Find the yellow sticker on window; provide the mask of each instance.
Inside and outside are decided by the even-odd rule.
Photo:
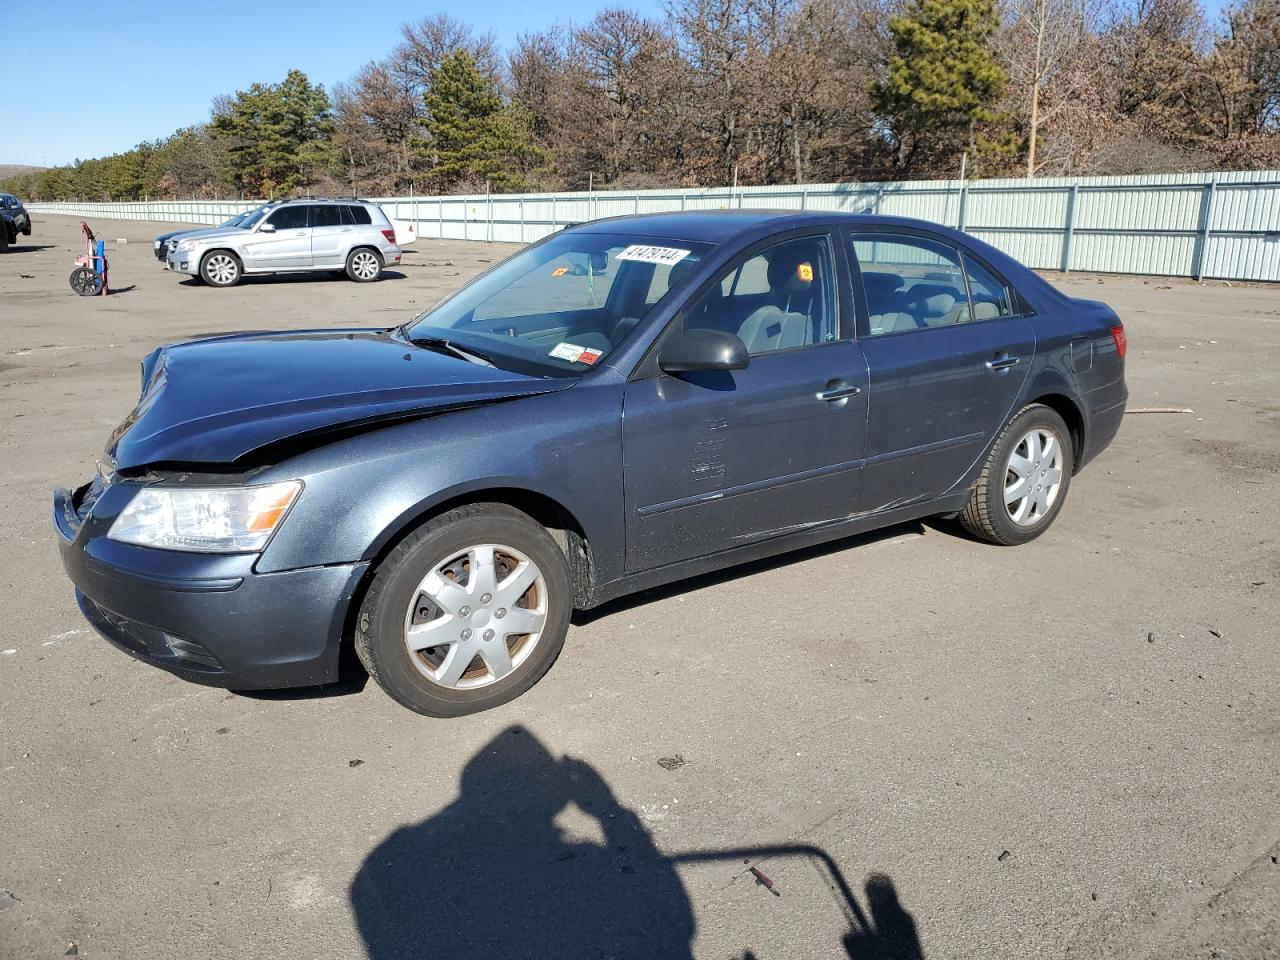
[[[569,267],[561,267],[554,270],[551,274],[552,277],[559,277],[563,276],[569,272]]]
[[[797,275],[800,280],[804,282],[812,282],[814,278],[813,268],[810,263],[804,262],[797,265]]]

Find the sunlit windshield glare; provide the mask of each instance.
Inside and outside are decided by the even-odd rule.
[[[247,213],[243,215],[244,219],[236,225],[246,229],[250,229],[256,225],[266,214],[269,210],[267,206],[263,206]]]
[[[224,222],[219,226],[224,227],[233,227],[238,226],[250,215],[247,213],[240,213]]]
[[[405,333],[411,338],[441,338],[491,357],[497,366],[541,376],[579,376],[610,354],[669,289],[682,285],[694,266],[709,252],[710,245],[670,239],[569,231],[522,252],[410,324]]]

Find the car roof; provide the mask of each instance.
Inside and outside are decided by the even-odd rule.
[[[864,227],[895,227],[930,231],[960,242],[972,242],[970,238],[942,224],[911,218],[848,212],[819,210],[806,211],[771,209],[723,209],[628,215],[593,221],[568,228],[575,231],[658,237],[719,244],[729,240],[810,227],[823,228],[840,223]]]

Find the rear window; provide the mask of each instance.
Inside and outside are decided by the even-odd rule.
[[[368,225],[372,223],[372,219],[368,209],[362,206],[347,206],[345,209],[352,218],[351,222],[360,225]]]

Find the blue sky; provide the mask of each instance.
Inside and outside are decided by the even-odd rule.
[[[207,119],[212,98],[260,82],[276,82],[295,66],[328,88],[349,78],[364,62],[384,56],[397,42],[400,23],[447,11],[510,45],[521,32],[542,30],[556,22],[583,22],[605,6],[622,5],[654,15],[661,13],[661,0],[483,0],[470,0],[464,5],[370,2],[366,0],[228,0],[197,4],[133,0],[0,0],[0,32],[8,56],[23,51],[17,64],[6,64],[0,95],[0,162],[47,166],[114,153]],[[1215,11],[1223,0],[1207,0],[1207,6]]]
[[[47,166],[113,153],[207,119],[212,98],[257,82],[277,82],[294,66],[328,88],[351,77],[362,64],[387,54],[398,41],[400,23],[445,11],[511,44],[521,32],[543,30],[558,21],[583,22],[611,3],[605,0],[473,0],[463,4],[375,2],[368,0],[219,0],[215,4],[129,0],[0,0],[0,33],[7,58],[16,50],[24,53],[18,63],[6,63],[0,91],[0,162]],[[624,5],[657,14],[660,0],[634,0]]]

